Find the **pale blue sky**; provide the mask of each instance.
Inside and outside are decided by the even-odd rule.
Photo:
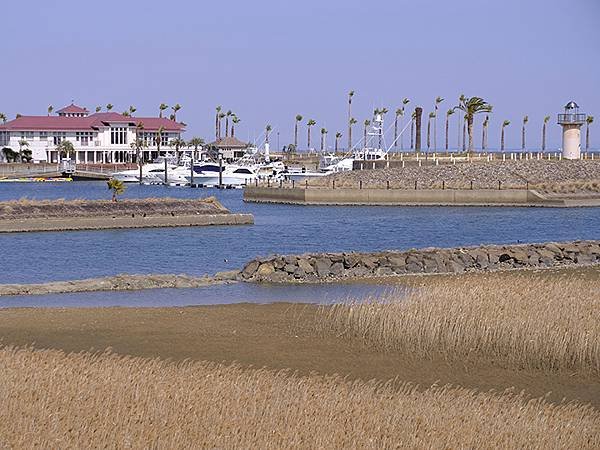
[[[243,140],[259,134],[268,122],[280,133],[280,145],[291,142],[294,116],[299,113],[328,128],[330,146],[336,131],[346,132],[346,92],[355,89],[354,115],[361,123],[377,105],[395,110],[404,96],[411,98],[411,109],[420,104],[429,113],[436,95],[446,98],[441,111],[455,105],[459,94],[482,96],[494,105],[489,138],[491,147],[498,146],[500,124],[505,118],[514,122],[507,131],[507,147],[520,146],[520,122],[524,114],[529,114],[530,147],[539,146],[541,122],[546,114],[553,116],[548,136],[549,146],[559,146],[561,133],[554,116],[568,100],[575,99],[587,113],[596,115],[594,148],[600,141],[600,0],[431,0],[409,1],[305,0],[298,2],[270,0],[214,2],[184,0],[142,1],[21,0],[2,4],[2,57],[0,110],[12,118],[17,114],[44,114],[48,103],[60,108],[72,100],[91,109],[100,104],[113,103],[117,112],[135,104],[139,115],[156,114],[159,102],[184,105],[177,117],[189,124],[187,136],[198,135],[208,139],[214,136],[214,108],[218,104],[237,113],[242,120],[237,133]],[[442,118],[438,126],[438,146],[443,146]],[[456,145],[456,123],[452,123],[450,143]],[[302,126],[301,143],[305,146],[306,134]],[[475,143],[480,144],[479,119]],[[357,125],[354,136],[362,134]]]

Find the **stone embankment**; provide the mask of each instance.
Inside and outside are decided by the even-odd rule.
[[[596,160],[555,161],[541,160],[500,161],[465,163],[415,166],[400,168],[369,170],[355,170],[309,180],[309,186],[331,187],[333,179],[337,188],[356,188],[362,183],[362,188],[388,188],[414,190],[416,185],[417,189],[498,189],[499,185],[503,189],[520,189],[533,188],[543,193],[573,193],[582,191],[600,193],[600,161]]]
[[[252,214],[239,214],[231,213],[213,197],[204,199],[182,199],[164,198],[128,199],[117,202],[105,200],[21,200],[0,202],[0,232],[16,232],[89,230],[127,228],[171,227],[192,226],[253,224]]]
[[[372,253],[332,253],[283,256],[277,255],[256,259],[248,263],[237,278],[245,281],[282,283],[293,282],[322,282],[356,278],[369,278],[416,274],[461,273],[472,271],[489,271],[527,268],[531,269],[557,267],[573,265],[589,265],[600,264],[600,241],[578,241],[566,243],[553,243],[510,245],[495,245],[446,249],[436,248],[402,251],[388,251]]]

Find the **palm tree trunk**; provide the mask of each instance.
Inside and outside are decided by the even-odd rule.
[[[398,131],[398,116],[396,115],[394,123],[394,148],[397,148],[398,144],[397,145]]]
[[[233,124],[232,123],[231,130],[231,137],[234,137],[235,136],[234,132],[235,134],[235,127],[234,129],[235,125]]]
[[[525,129],[525,125],[523,125],[522,128],[522,150],[525,150],[526,143],[525,136],[526,132]]]
[[[463,123],[462,140],[462,146],[463,152],[466,151],[466,139],[467,131],[466,129],[467,121],[464,117],[463,119]]]
[[[297,149],[298,141],[298,122],[296,119],[294,129],[294,145]]]
[[[544,121],[542,132],[542,151],[545,151],[546,147],[546,124]],[[586,148],[587,150],[587,146],[586,144]],[[587,141],[586,142],[587,144]]]
[[[590,150],[589,149],[590,138],[589,127],[589,123],[587,123],[586,126],[586,151]]]
[[[351,119],[351,98],[350,96],[348,103],[348,119],[347,117],[348,123],[348,149],[346,150],[350,151],[352,145],[351,140],[351,132],[352,124],[350,123]]]
[[[215,118],[215,140],[218,140],[219,138],[219,122],[218,111]]]
[[[347,151],[351,151],[350,150],[352,147],[352,126],[350,123],[348,126],[348,146]]]
[[[472,115],[471,115],[467,117],[468,130],[469,144],[468,150],[470,154],[473,150],[474,146],[473,131],[473,124],[474,120]]]
[[[427,149],[428,153],[430,149],[430,136],[431,122],[431,118],[428,118],[427,131]]]
[[[504,125],[501,130],[501,150],[503,153],[505,146],[504,144],[505,140],[505,132]]]
[[[414,128],[415,122],[413,118],[411,118],[411,138],[410,149],[413,150],[414,150]]]
[[[416,130],[415,135],[415,150],[419,152],[420,152],[421,148],[421,137],[422,115],[422,107],[418,107],[414,109],[416,114],[415,121],[415,126]]]
[[[367,143],[367,125],[364,125],[363,138],[363,145],[366,149]]]
[[[336,136],[335,141],[335,146],[334,150],[337,154],[338,148],[338,140],[339,140]]]
[[[226,117],[226,137],[228,137],[229,133],[229,117]]]
[[[322,132],[321,135],[320,147],[321,153],[324,149],[324,136],[325,136]]]
[[[445,149],[447,153],[449,149],[449,117],[450,116],[446,115],[445,128]]]
[[[311,145],[311,126],[308,126],[308,133],[307,146],[309,151],[310,151]]]
[[[436,108],[436,115],[434,118],[434,125],[433,138],[434,152],[437,151],[437,106]]]
[[[400,136],[400,149],[403,150],[404,150],[403,145],[403,132]],[[400,126],[402,129],[403,123],[403,117],[401,117],[400,122]]]

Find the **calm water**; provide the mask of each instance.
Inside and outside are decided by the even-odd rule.
[[[252,303],[293,302],[326,304],[393,295],[393,299],[405,295],[406,289],[399,286],[394,287],[369,284],[324,284],[283,286],[273,285],[260,285],[240,283],[238,284],[210,286],[196,289],[158,289],[134,291],[100,292],[23,296],[0,297],[0,308],[21,307],[110,307],[114,306],[131,307],[156,307],[227,304],[245,302]]]
[[[444,246],[599,238],[600,208],[562,209],[536,208],[426,207],[333,207],[244,204],[241,190],[194,189],[174,187],[129,185],[125,197],[169,196],[186,198],[214,195],[232,211],[254,213],[256,225],[252,226],[93,231],[56,233],[0,234],[0,283],[27,283],[103,276],[121,273],[184,273],[198,275],[239,268],[247,261],[258,255],[330,251],[364,251],[434,246]],[[70,183],[0,183],[0,200],[28,197],[37,199],[110,198],[105,182],[74,182]]]

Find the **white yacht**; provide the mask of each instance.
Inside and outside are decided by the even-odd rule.
[[[164,182],[164,169],[165,165],[164,160],[161,162],[154,162],[146,164],[142,166],[142,183],[151,183]],[[140,172],[139,168],[137,169],[132,169],[113,173],[111,178],[124,182],[140,182],[139,176]],[[167,163],[168,169],[173,169],[178,166],[171,163]]]
[[[367,161],[371,162],[381,160],[386,160],[389,150],[382,149],[383,137],[383,114],[377,113],[372,120],[372,124],[367,133],[367,139],[362,148],[354,150],[347,155],[341,157],[330,153],[322,155],[319,162],[319,168],[317,171],[291,170],[282,175],[288,180],[299,181],[309,178],[321,177],[336,173],[349,171],[353,170],[354,161]]]

